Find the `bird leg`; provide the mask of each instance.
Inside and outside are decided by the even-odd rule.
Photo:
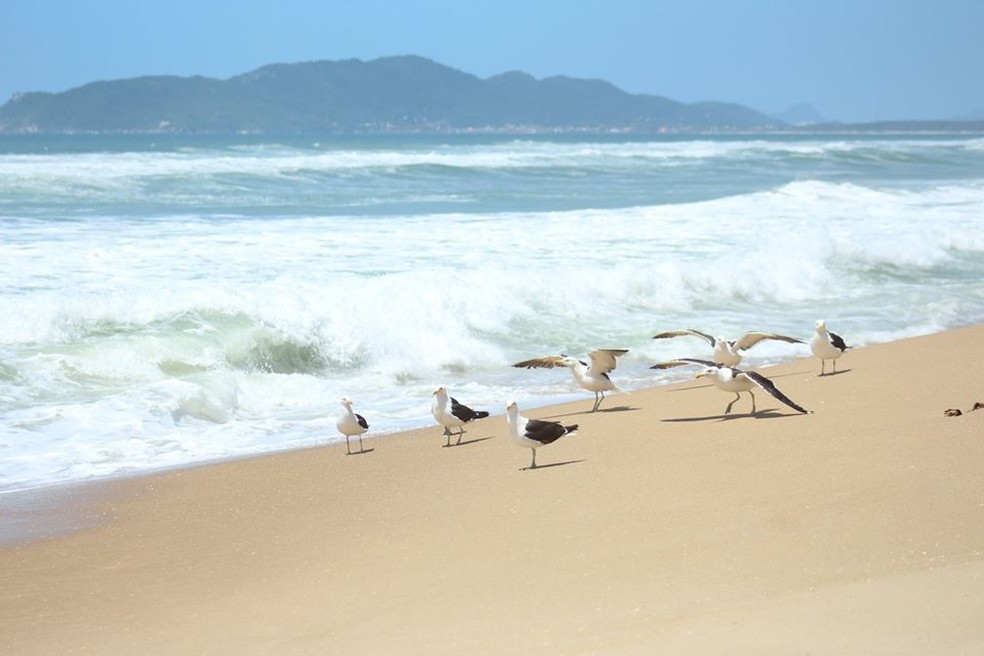
[[[459,430],[456,445],[460,445],[461,439],[465,431],[464,431],[463,427],[460,427]]]
[[[755,399],[754,395],[750,389],[748,392],[751,398],[752,402],[752,414],[756,414],[756,406]]]
[[[736,398],[729,403],[725,411],[725,415],[730,414],[731,411],[733,406],[740,398],[740,394],[736,392]]]
[[[821,371],[821,376],[825,375],[825,364],[826,360],[825,359],[821,359],[822,366]]]
[[[444,434],[446,437],[446,442],[445,447],[450,447],[450,440],[451,432],[449,427],[445,427],[444,430]]]
[[[604,398],[604,392],[596,392],[596,398],[595,403],[593,407],[592,412],[596,412],[599,408],[601,403]]]
[[[359,453],[363,453],[364,451],[362,437],[360,433],[359,438]]]
[[[349,437],[350,436],[346,435],[346,441],[347,451],[347,455],[351,455],[350,447],[349,442]]]
[[[531,465],[528,469],[535,469],[536,467],[535,457],[536,451],[535,449],[531,449],[532,454],[532,458]]]

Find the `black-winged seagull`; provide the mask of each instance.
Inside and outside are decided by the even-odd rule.
[[[358,435],[360,448],[359,453],[363,453],[362,435],[368,430],[369,425],[366,419],[352,410],[353,400],[346,396],[341,399],[341,404],[345,410],[338,418],[336,424],[337,428],[346,438],[347,453],[351,455],[349,444],[349,439],[351,436]]]
[[[771,380],[756,372],[740,370],[732,367],[724,366],[705,360],[684,358],[660,363],[652,366],[651,369],[663,369],[685,365],[696,365],[704,368],[694,376],[698,378],[708,376],[712,378],[713,383],[720,389],[727,392],[734,392],[737,397],[726,406],[725,415],[729,414],[733,406],[740,398],[740,392],[747,392],[752,399],[752,406],[751,415],[756,412],[755,398],[752,389],[756,386],[764,390],[779,401],[801,413],[808,414],[812,412],[798,405],[782,393]]]
[[[836,361],[849,347],[840,336],[827,330],[824,320],[816,320],[815,327],[815,332],[809,343],[812,353],[817,357],[821,359],[821,376],[825,375],[825,365],[827,359],[832,360],[833,369],[833,373],[836,373]]]
[[[687,329],[663,332],[655,335],[653,339],[661,339],[685,336],[694,336],[702,338],[712,346],[713,350],[712,357],[715,363],[727,366],[736,366],[742,361],[743,352],[764,340],[773,340],[791,343],[804,343],[803,340],[774,333],[755,331],[748,332],[736,340],[728,340],[723,337],[715,337],[694,329]]]
[[[565,426],[558,422],[533,419],[529,419],[519,414],[518,404],[514,401],[508,401],[507,406],[507,420],[510,437],[518,446],[531,449],[532,459],[529,469],[536,469],[536,450],[540,447],[554,442],[565,435],[572,435],[579,429],[577,424]]]
[[[444,427],[444,434],[447,438],[445,446],[450,447],[450,438],[454,428],[458,428],[456,445],[460,444],[461,438],[465,431],[463,427],[466,423],[489,416],[488,411],[477,411],[460,403],[454,398],[449,396],[447,389],[443,386],[438,386],[433,393],[434,398],[431,410],[436,421]]]
[[[559,356],[548,356],[535,358],[516,363],[512,366],[522,368],[540,368],[569,367],[576,381],[582,388],[595,393],[595,402],[591,412],[597,411],[603,399],[605,391],[620,392],[608,375],[617,365],[616,358],[628,352],[628,349],[600,349],[589,352],[590,365],[573,357],[563,355]]]

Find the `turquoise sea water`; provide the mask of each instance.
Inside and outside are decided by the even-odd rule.
[[[699,340],[651,340],[657,331],[689,327],[733,337],[752,328],[808,337],[817,318],[858,346],[984,321],[984,138],[977,136],[722,137],[693,139],[428,137],[324,138],[126,136],[0,136],[0,490],[11,490],[334,441],[339,397],[349,395],[377,433],[433,423],[428,407],[434,385],[445,384],[462,401],[501,416],[508,397],[526,406],[584,397],[566,370],[526,371],[508,366],[519,359],[563,352],[580,356],[593,347],[630,348],[612,378],[626,390],[660,384],[686,374],[650,370],[648,365],[667,357],[708,355]],[[749,366],[807,354],[806,347],[764,343],[750,352]]]

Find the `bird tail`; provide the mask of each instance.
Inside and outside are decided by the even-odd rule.
[[[476,411],[475,413],[475,417],[473,418],[478,419],[485,418],[489,416],[489,412],[487,411]]]
[[[579,425],[577,424],[573,424],[575,425],[564,426],[567,435],[572,435],[576,433],[578,429]]]

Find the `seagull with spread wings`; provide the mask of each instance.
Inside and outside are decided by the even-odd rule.
[[[752,390],[757,387],[763,390],[784,404],[801,413],[808,414],[812,412],[795,403],[779,390],[771,380],[756,372],[741,370],[731,367],[725,366],[706,360],[685,358],[660,363],[652,366],[651,369],[665,369],[678,366],[689,365],[696,365],[702,367],[694,378],[709,377],[716,386],[723,391],[736,393],[736,397],[726,406],[725,415],[730,414],[732,407],[740,398],[741,392],[747,392],[752,400],[752,406],[751,415],[756,412],[755,398]]]
[[[728,340],[723,337],[716,337],[694,329],[686,329],[663,332],[655,335],[653,339],[662,339],[686,336],[693,336],[701,338],[708,342],[713,349],[712,357],[715,363],[727,366],[737,366],[741,361],[743,356],[742,352],[765,340],[772,340],[790,343],[804,343],[799,339],[774,333],[755,331],[747,332],[736,340]]]
[[[627,353],[628,349],[600,349],[589,352],[590,364],[566,355],[540,357],[518,362],[511,366],[522,368],[545,368],[566,367],[570,369],[576,381],[582,388],[595,393],[595,402],[591,412],[597,411],[603,399],[605,391],[620,392],[610,378],[608,374],[616,368],[618,357]]]

